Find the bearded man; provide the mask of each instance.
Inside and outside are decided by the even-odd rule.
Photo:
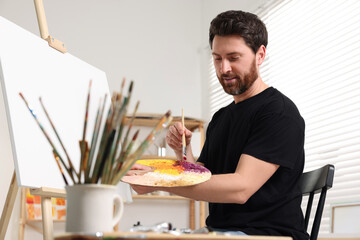
[[[193,186],[170,188],[153,188],[137,186],[132,186],[139,194],[157,190],[167,191],[182,196],[198,200],[209,202],[209,215],[206,221],[207,227],[215,231],[225,232],[233,234],[290,236],[295,240],[305,240],[309,237],[304,228],[304,219],[301,207],[302,195],[299,182],[304,166],[304,135],[305,123],[294,103],[282,93],[273,87],[268,86],[261,78],[259,69],[265,58],[268,34],[265,25],[256,15],[241,11],[228,11],[218,15],[211,23],[209,37],[214,64],[219,81],[225,92],[233,96],[234,101],[214,114],[208,126],[205,143],[200,156],[197,161],[210,170],[213,175],[209,181]],[[178,159],[183,160],[182,145],[182,133],[186,136],[187,161],[195,162],[191,149],[191,132],[177,123],[169,128],[166,139],[168,144],[175,152]]]

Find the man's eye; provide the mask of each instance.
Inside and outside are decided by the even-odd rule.
[[[239,57],[231,57],[230,59],[231,61],[235,61],[239,59]]]
[[[217,61],[221,61],[221,58],[216,58],[213,60]]]

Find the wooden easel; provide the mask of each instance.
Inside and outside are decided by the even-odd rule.
[[[53,227],[51,201],[51,197],[63,198],[67,197],[66,196],[65,190],[48,188],[31,189],[31,194],[36,195],[41,197],[41,203],[44,240],[53,240]],[[13,209],[16,198],[19,188],[17,180],[15,171],[14,171],[4,206],[1,217],[0,222],[0,240],[4,239],[6,234],[9,222]],[[41,36],[41,38],[47,41],[50,46],[59,51],[66,54],[66,49],[64,43],[60,41],[49,35],[45,12],[42,0],[34,0],[35,7]],[[19,239],[23,239],[23,229],[19,231]],[[25,209],[21,209],[21,217],[25,217]],[[20,224],[24,224],[24,218],[21,218]],[[22,206],[21,208],[26,207]]]
[[[53,240],[53,225],[52,214],[51,197],[66,198],[65,190],[40,187],[42,188],[30,189],[32,195],[36,195],[41,197],[42,223],[43,221],[43,233],[44,239]],[[0,227],[0,239],[3,240],[5,237],[8,226],[9,221],[12,213],[16,197],[19,189],[17,181],[15,172],[14,172],[9,188],[3,211],[1,216]],[[23,239],[23,231],[19,231],[19,239]],[[25,214],[25,209],[21,209],[21,215]],[[24,224],[24,218],[22,218],[19,224]]]
[[[67,51],[64,43],[56,39],[50,35],[49,36],[48,26],[47,24],[45,12],[42,0],[34,0],[35,7],[40,31],[41,38],[47,41],[48,41],[49,46],[50,46],[59,51],[63,53],[66,53]]]
[[[30,189],[30,193],[33,195],[40,196],[41,198],[41,204],[43,231],[42,230],[44,240],[53,239],[53,227],[52,212],[51,197],[66,198],[66,193],[64,189],[57,189],[40,187],[42,188]],[[42,0],[34,0],[34,2],[40,33],[42,39],[46,40],[51,47],[65,54],[67,51],[64,43],[56,39],[49,34],[47,22],[44,7]],[[23,235],[25,223],[25,209],[21,209],[20,220],[21,225],[19,231],[19,240],[22,240],[24,235]],[[21,208],[25,208],[25,205],[23,201],[21,201]],[[22,191],[22,195],[24,195],[24,191]],[[26,196],[22,196],[23,199]]]
[[[18,184],[16,178],[15,172],[14,171],[12,178],[9,188],[7,196],[2,213],[0,223],[0,240],[3,240],[5,237],[8,225],[11,215],[16,198],[18,190]]]

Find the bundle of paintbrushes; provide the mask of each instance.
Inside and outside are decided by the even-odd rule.
[[[80,146],[80,162],[78,170],[76,170],[64,145],[41,99],[39,99],[46,116],[52,127],[66,157],[68,164],[66,164],[50,137],[22,94],[20,93],[21,96],[35,120],[50,144],[52,148],[55,159],[66,185],[69,185],[69,176],[73,184],[94,183],[111,184],[115,186],[137,160],[141,157],[144,152],[162,130],[168,126],[172,119],[169,111],[165,114],[143,142],[135,149],[132,149],[139,133],[139,129],[130,137],[130,131],[132,128],[139,102],[137,102],[134,112],[127,126],[125,122],[127,110],[131,96],[133,85],[131,81],[127,96],[123,96],[122,92],[124,87],[125,81],[123,81],[120,93],[115,92],[112,96],[111,103],[108,110],[105,122],[102,125],[102,121],[106,104],[106,100],[107,96],[105,94],[103,102],[100,100],[96,116],[93,132],[91,139],[90,146],[86,138],[91,88],[91,80],[90,82],[86,105],[84,125],[82,138],[79,142]],[[66,169],[66,174],[62,170]]]

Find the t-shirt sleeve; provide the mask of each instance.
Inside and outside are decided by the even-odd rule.
[[[208,128],[207,126],[205,140],[203,147],[202,147],[200,155],[198,159],[197,158],[197,162],[204,164],[206,167],[208,159],[209,140],[209,133],[213,127],[214,122],[218,117],[223,110],[221,109],[217,112],[216,112],[209,123]]]
[[[260,117],[255,123],[247,143],[244,149],[243,153],[250,155],[264,161],[276,164],[292,169],[301,154],[300,151],[303,151],[304,141],[304,127],[295,119],[280,113],[273,113]]]

